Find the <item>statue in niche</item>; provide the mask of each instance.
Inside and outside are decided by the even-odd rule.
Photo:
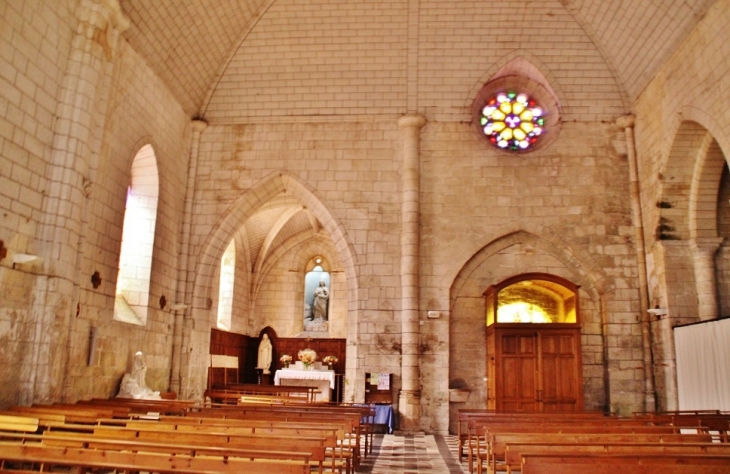
[[[329,291],[325,284],[323,280],[319,282],[319,285],[314,292],[313,309],[313,320],[327,320],[327,306],[329,295]]]
[[[329,298],[331,294],[329,286],[331,282],[330,273],[324,270],[322,266],[323,258],[319,256],[313,258],[311,263],[316,265],[304,275],[304,299],[303,328],[305,333],[317,332],[320,333],[329,331]]]
[[[257,364],[256,368],[262,370],[264,374],[270,374],[270,368],[272,360],[272,345],[270,340],[267,334],[264,334],[258,348],[258,355]]]
[[[147,368],[142,351],[139,351],[135,354],[132,371],[124,375],[121,383],[120,390],[117,397],[123,398],[144,399],[161,399],[160,392],[151,390],[146,384],[146,374]]]

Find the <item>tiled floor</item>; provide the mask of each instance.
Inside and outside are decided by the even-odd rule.
[[[464,465],[465,470],[458,464],[457,449],[457,438],[453,436],[445,436],[417,434],[419,435],[376,435],[373,452],[363,460],[357,472],[361,473],[384,474],[424,474],[462,474],[469,471]]]

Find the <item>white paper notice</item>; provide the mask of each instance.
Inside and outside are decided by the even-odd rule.
[[[390,390],[390,374],[388,373],[380,373],[378,379],[378,390]]]

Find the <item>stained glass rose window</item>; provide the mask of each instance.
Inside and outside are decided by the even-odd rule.
[[[489,99],[481,111],[480,124],[484,133],[491,143],[502,149],[520,151],[532,148],[544,131],[544,111],[536,102],[525,93],[509,92],[502,92]]]

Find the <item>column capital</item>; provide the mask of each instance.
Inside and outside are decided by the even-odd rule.
[[[191,126],[193,131],[197,132],[201,132],[206,128],[207,128],[208,124],[205,120],[199,119],[193,119],[191,122]]]
[[[122,11],[118,0],[81,0],[78,5],[75,14],[80,21],[87,23],[94,27],[102,30],[109,26],[120,33],[128,29],[131,23]]]
[[[398,126],[403,129],[404,128],[409,128],[411,127],[421,129],[426,123],[426,119],[422,116],[418,114],[408,114],[403,116],[398,119]]]
[[[698,237],[690,240],[690,247],[694,252],[698,253],[702,253],[712,255],[716,252],[724,240],[724,238],[720,237]]]
[[[90,46],[96,44],[107,61],[112,61],[116,52],[121,33],[127,29],[132,24],[122,11],[118,0],[80,0],[75,11],[75,15],[78,20],[76,35],[84,41],[76,46],[80,51],[89,51]]]
[[[617,126],[621,128],[621,129],[634,128],[636,116],[632,114],[628,114],[630,115],[625,115],[617,118],[615,122]]]

